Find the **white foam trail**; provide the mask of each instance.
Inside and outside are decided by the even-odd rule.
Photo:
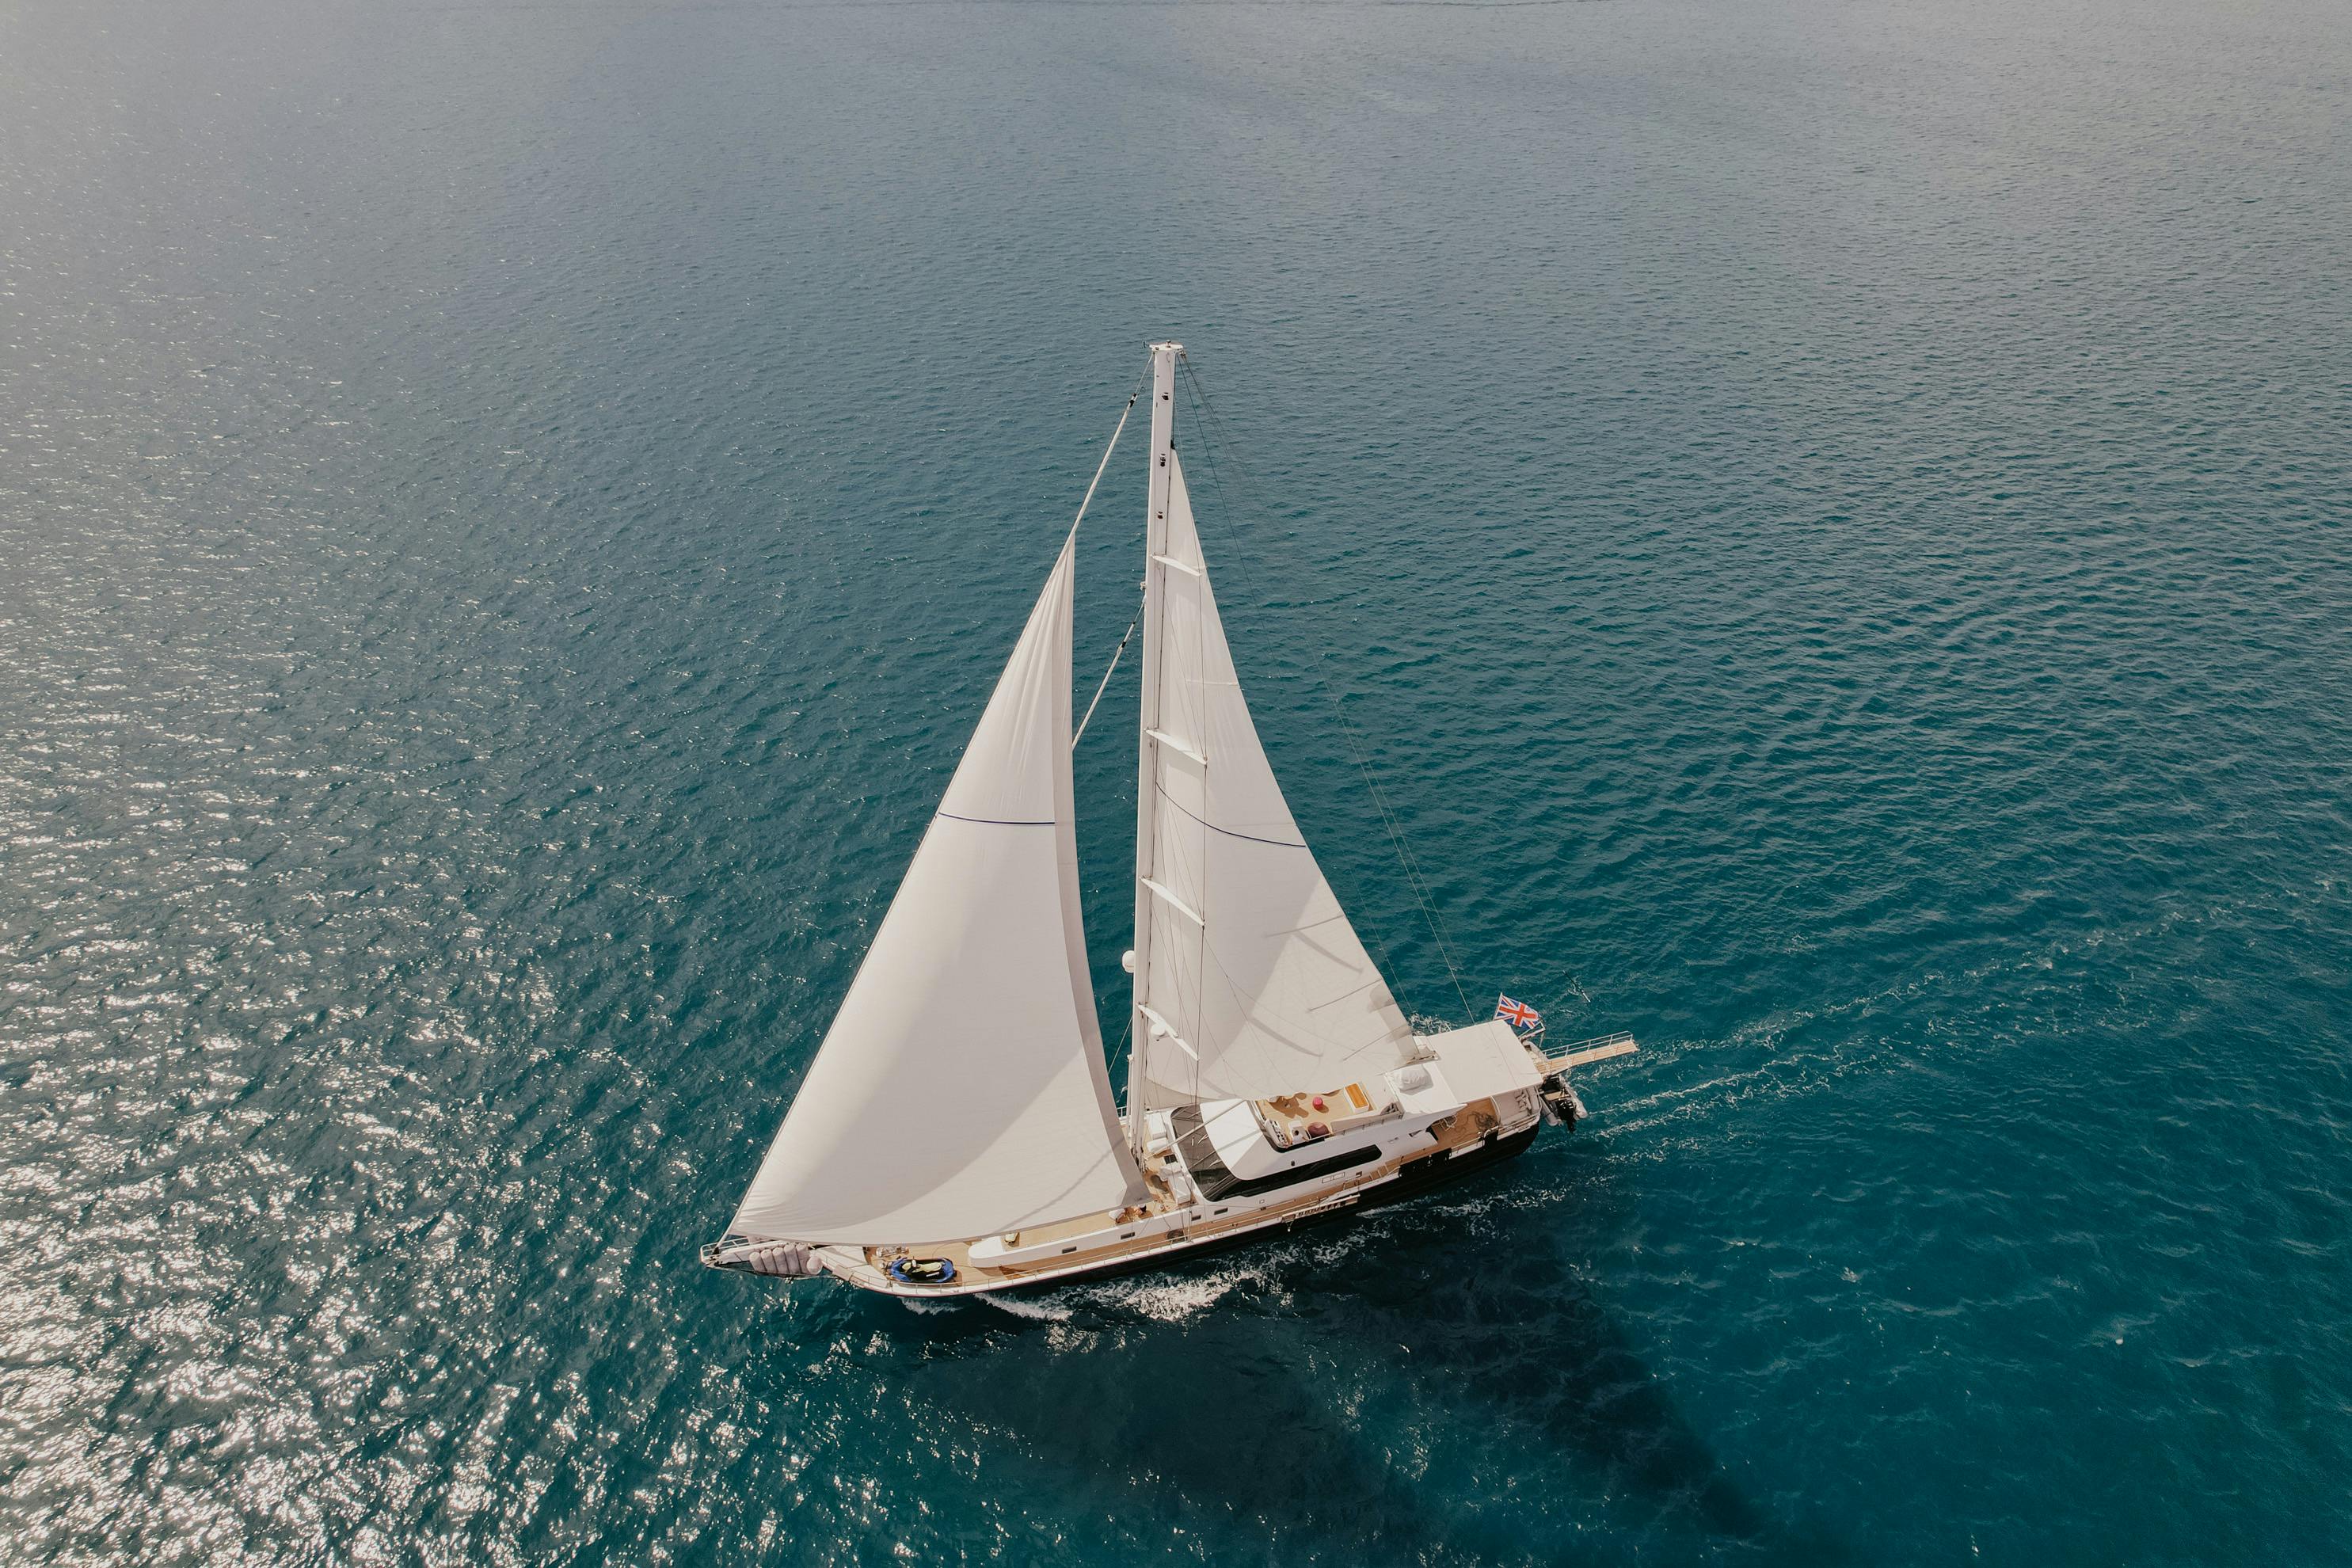
[[[1166,1322],[1176,1322],[1208,1309],[1238,1286],[1260,1280],[1254,1269],[1230,1268],[1181,1279],[1118,1282],[1094,1288],[1094,1298],[1105,1307]]]
[[[1002,1296],[995,1293],[986,1293],[977,1299],[983,1303],[1013,1316],[1034,1321],[1066,1322],[1074,1315],[1068,1307],[1058,1304]]]

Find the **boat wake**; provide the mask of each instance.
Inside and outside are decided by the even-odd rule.
[[[1208,1310],[1238,1288],[1266,1283],[1254,1268],[1227,1267],[1212,1272],[1110,1282],[1088,1289],[1093,1303],[1103,1310],[1168,1323],[1177,1322]]]
[[[975,1298],[982,1303],[1014,1317],[1032,1321],[1062,1323],[1070,1321],[1075,1315],[1071,1308],[1056,1300],[1038,1300],[991,1292]]]
[[[1939,1003],[1943,993],[1975,990],[1989,974],[2057,973],[2080,958],[2079,950],[2137,940],[2166,929],[2168,920],[2050,942],[2043,949],[1971,968],[1931,969],[1860,994],[1811,1006],[1792,1006],[1740,1023],[1722,1037],[1652,1045],[1652,1066],[1717,1060],[1729,1064],[1703,1078],[1685,1066],[1665,1089],[1614,1100],[1609,1117],[1592,1130],[1594,1138],[1622,1143],[1641,1135],[1648,1159],[1665,1160],[1710,1142],[1725,1108],[1750,1101],[1775,1103],[1811,1096],[1861,1076],[1899,1071],[1922,1065],[1925,1051],[1964,1048],[1974,1054],[2013,1047],[2021,1037],[2013,1025],[2003,1023],[1971,1031],[1937,1005],[1926,1026],[1916,1021],[1921,1005]],[[1687,1121],[1704,1129],[1694,1140],[1667,1142],[1654,1135]],[[2057,988],[2072,998],[2080,988],[2062,983]]]

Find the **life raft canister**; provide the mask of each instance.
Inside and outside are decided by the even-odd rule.
[[[945,1258],[918,1258],[902,1257],[892,1261],[886,1271],[898,1282],[929,1285],[939,1285],[952,1282],[956,1277],[956,1269],[951,1260]]]

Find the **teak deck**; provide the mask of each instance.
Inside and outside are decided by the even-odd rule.
[[[1354,1204],[1370,1188],[1414,1165],[1455,1155],[1482,1144],[1503,1125],[1491,1099],[1469,1105],[1430,1125],[1434,1143],[1365,1167],[1352,1180],[1220,1218],[1215,1213],[1182,1229],[1104,1246],[1026,1265],[992,1266],[972,1263],[967,1241],[924,1247],[922,1256],[948,1258],[956,1267],[956,1281],[935,1288],[939,1295],[964,1294],[983,1288],[1082,1276],[1124,1266],[1159,1255],[1177,1255],[1256,1230],[1288,1224]],[[1024,1246],[1108,1228],[1108,1215],[1086,1216],[1018,1233]],[[890,1262],[909,1255],[909,1248],[866,1247],[864,1260],[882,1285]],[[1123,1214],[1139,1220],[1176,1208],[1165,1188],[1153,1184],[1153,1205]],[[931,1293],[922,1288],[889,1279],[887,1288],[898,1293]],[[1209,1209],[1229,1205],[1188,1205],[1181,1207]]]

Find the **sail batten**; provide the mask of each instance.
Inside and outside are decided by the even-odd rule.
[[[1086,963],[1078,899],[1069,739],[1074,534],[1053,569],[908,869],[730,1228],[742,1237],[814,1243],[909,1244],[982,1237],[1141,1202],[1145,1190],[1118,1127]]]
[[[1136,1045],[1130,1068],[1129,1114],[1223,1098],[1266,1098],[1366,1079],[1413,1058],[1410,1026],[1297,828],[1255,730],[1231,657],[1172,437],[1172,347],[1162,345],[1155,389],[1147,562],[1135,957]]]

